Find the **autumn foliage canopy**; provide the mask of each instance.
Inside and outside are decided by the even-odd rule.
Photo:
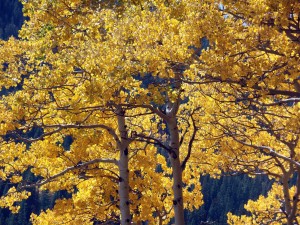
[[[29,189],[33,187],[52,192],[67,190],[73,197],[56,201],[55,208],[31,216],[32,224],[111,224],[115,222],[123,225],[133,223],[166,224],[174,217],[176,225],[184,225],[184,209],[195,210],[203,204],[199,176],[206,174],[216,177],[244,173],[253,176],[264,174],[275,181],[267,196],[260,196],[257,201],[249,201],[245,207],[250,215],[236,216],[228,213],[228,224],[248,224],[299,224],[300,216],[300,102],[300,3],[296,0],[226,0],[222,1],[204,0],[99,1],[95,0],[29,0],[23,2],[25,14],[28,18],[19,33],[19,38],[0,42],[0,85],[10,93],[0,98],[0,135],[0,179],[15,184],[0,200],[0,205],[18,213],[20,202],[30,196]],[[38,178],[35,182],[24,180],[21,174],[29,170]],[[39,129],[39,135],[32,137],[28,133]]]

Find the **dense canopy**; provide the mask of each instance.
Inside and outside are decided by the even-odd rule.
[[[300,46],[300,4],[297,0],[226,1],[202,0],[103,1],[87,0],[30,0],[24,2],[24,13],[28,17],[19,34],[19,38],[0,42],[0,85],[11,92],[1,98],[0,131],[1,135],[0,178],[16,184],[0,200],[0,206],[7,207],[16,213],[20,207],[16,204],[30,195],[29,188],[35,187],[53,192],[66,189],[73,197],[57,201],[53,209],[32,216],[32,224],[86,224],[119,222],[123,225],[147,221],[151,224],[167,224],[173,216],[177,225],[184,225],[184,209],[194,210],[203,204],[199,179],[200,175],[207,174],[217,177],[223,174],[245,173],[251,175],[265,174],[276,181],[267,196],[262,196],[256,201],[249,201],[245,208],[251,213],[245,216],[228,215],[228,224],[298,224],[299,217],[300,173],[300,146],[299,142],[300,90],[299,62]],[[29,169],[38,179],[32,184],[21,176]],[[27,134],[36,128],[42,132],[36,137],[31,137]],[[297,182],[291,185],[290,181],[296,177]]]

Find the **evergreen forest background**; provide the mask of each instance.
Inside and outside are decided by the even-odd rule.
[[[227,219],[226,214],[231,211],[234,214],[239,215],[247,213],[244,208],[244,204],[250,199],[257,199],[260,193],[265,194],[270,189],[272,182],[265,176],[261,176],[254,178],[250,178],[246,175],[241,174],[234,176],[223,176],[219,179],[214,179],[207,175],[201,177],[200,181],[202,185],[202,189],[204,204],[200,209],[192,212],[186,212],[186,224],[193,225],[205,224],[218,225],[226,224]],[[62,191],[55,193],[42,192],[34,188],[29,199],[21,203],[21,211],[17,214],[13,214],[7,209],[0,208],[0,225],[26,225],[31,224],[29,220],[31,212],[37,214],[43,210],[53,207],[56,199],[61,198],[69,198],[68,193]],[[11,36],[17,37],[18,31],[21,27],[24,21],[22,10],[22,5],[16,0],[0,0],[0,38],[6,40]],[[11,185],[10,183],[0,180],[0,195],[7,192]],[[31,137],[40,136],[38,129],[27,134]],[[34,176],[28,171],[24,173],[26,179],[30,178],[34,182]],[[9,93],[9,90],[2,90],[0,94],[4,95]]]

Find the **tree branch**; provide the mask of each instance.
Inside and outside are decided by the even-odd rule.
[[[257,149],[261,152],[268,155],[275,157],[277,157],[286,161],[294,165],[298,168],[300,168],[300,163],[294,160],[279,153],[272,149],[271,147],[267,146],[261,146],[250,144],[247,143],[239,140],[234,137],[235,136],[230,135],[233,139],[239,143],[244,145],[250,147]],[[267,150],[268,152],[264,151]]]
[[[169,146],[164,145],[159,139],[153,137],[142,135],[144,134],[136,134],[136,137],[140,137],[141,139],[136,141],[142,141],[153,144],[156,144],[166,150],[168,153],[172,155],[177,156],[177,155],[171,147]],[[152,141],[154,142],[151,142]]]
[[[91,124],[87,125],[75,124],[56,124],[52,125],[43,125],[40,127],[45,128],[59,128],[55,131],[47,133],[48,135],[61,130],[64,129],[91,129],[100,128],[104,129],[108,131],[110,135],[112,135],[115,140],[119,146],[120,142],[120,140],[118,136],[114,130],[110,127],[106,125],[100,124]]]
[[[294,103],[294,104],[298,102],[300,102],[300,98],[287,98],[289,99],[284,99],[273,103],[265,104],[261,104],[264,106],[273,106],[283,104],[290,103]]]
[[[59,173],[56,174],[48,178],[33,184],[29,185],[25,185],[20,187],[20,189],[25,189],[35,187],[39,187],[53,181],[57,178],[62,176],[67,173],[71,171],[81,169],[79,168],[84,168],[92,164],[99,163],[108,163],[118,165],[118,161],[115,159],[96,159],[89,161],[78,164],[74,166],[68,167]]]
[[[166,121],[168,121],[169,117],[160,110],[150,105],[144,104],[120,104],[118,105],[130,108],[143,108],[148,109],[153,113],[157,115],[161,118]]]
[[[181,166],[182,170],[184,170],[186,166],[186,164],[190,157],[191,156],[192,146],[195,139],[196,134],[198,130],[198,128],[196,126],[195,121],[193,117],[193,115],[191,115],[192,122],[193,128],[193,132],[190,140],[188,146],[188,152],[186,156],[182,162]]]

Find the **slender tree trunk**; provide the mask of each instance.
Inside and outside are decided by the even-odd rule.
[[[159,222],[158,220],[159,224],[157,225],[163,225],[163,219],[161,215],[159,215]]]
[[[179,156],[179,150],[180,144],[179,137],[179,133],[177,125],[176,116],[172,116],[167,122],[170,134],[170,146],[172,150],[172,151],[169,155],[173,172],[173,188],[172,186],[174,198],[173,202],[175,217],[175,225],[184,225],[184,211],[183,192],[182,185],[183,187],[182,176],[182,171],[181,164]]]
[[[287,216],[287,225],[293,225],[293,221],[291,217],[290,218],[292,208],[291,203],[291,197],[289,191],[289,185],[290,171],[288,172],[284,172],[282,176],[282,180],[283,190],[284,195],[285,209]]]
[[[120,177],[119,182],[119,193],[120,203],[121,221],[121,225],[126,225],[131,224],[130,204],[129,193],[129,173],[128,162],[129,160],[128,155],[129,151],[128,146],[129,146],[128,135],[125,122],[125,112],[121,107],[117,110],[118,118],[118,127],[121,138],[119,146],[120,150],[119,167],[119,173]]]
[[[295,169],[297,170],[297,174],[296,189],[295,193],[293,197],[292,204],[291,214],[289,216],[288,220],[288,224],[295,224],[299,224],[299,222],[296,214],[299,209],[298,206],[299,199],[300,193],[300,169]],[[295,220],[295,223],[294,222]]]

